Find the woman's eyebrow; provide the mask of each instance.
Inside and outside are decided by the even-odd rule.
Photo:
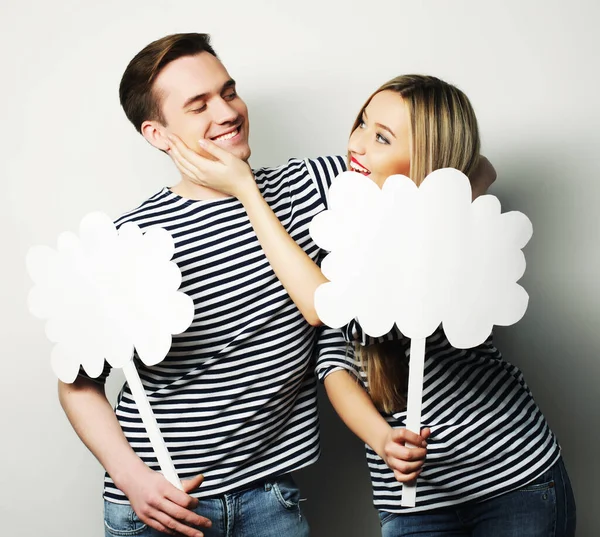
[[[375,123],[376,126],[388,132],[395,138],[396,138],[395,134],[394,133],[390,128],[383,124],[379,123]],[[363,115],[365,119],[369,119],[368,118],[365,108],[365,110],[363,110]]]
[[[377,126],[382,129],[388,131],[395,139],[396,137],[394,133],[390,128],[385,125],[380,123],[376,123],[376,127]]]

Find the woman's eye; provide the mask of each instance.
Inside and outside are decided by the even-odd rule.
[[[365,128],[366,126],[366,125],[365,121],[361,119],[359,122],[358,127],[361,128]]]
[[[376,135],[376,140],[380,143],[389,145],[389,141],[386,138],[379,134]]]

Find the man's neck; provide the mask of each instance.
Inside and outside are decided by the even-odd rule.
[[[231,197],[231,196],[210,188],[193,183],[189,179],[184,178],[177,184],[169,188],[170,190],[183,198],[199,201],[204,200],[221,199]]]

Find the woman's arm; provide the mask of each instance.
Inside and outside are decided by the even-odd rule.
[[[325,377],[324,383],[330,401],[338,414],[351,431],[374,450],[394,472],[396,479],[400,482],[406,482],[414,480],[419,474],[426,455],[426,441],[430,433],[429,429],[423,429],[420,436],[404,428],[392,428],[381,415],[374,405],[367,393],[346,370],[336,370]],[[418,447],[405,447],[406,442]]]
[[[236,197],[243,204],[261,246],[276,275],[301,313],[312,326],[322,325],[314,306],[314,294],[318,286],[328,281],[323,275],[319,267],[289,235],[275,214],[260,193],[248,164],[207,140],[200,141],[203,149],[213,156],[216,160],[210,160],[199,155],[186,146],[177,136],[171,134],[169,154],[182,174],[193,182]],[[484,193],[496,178],[496,172],[487,158],[481,156],[477,167],[471,177],[473,198]]]
[[[251,185],[241,192],[238,198],[243,205],[247,213],[258,240],[273,270],[293,301],[309,324],[313,326],[318,326],[322,324],[316,312],[314,304],[314,293],[321,284],[328,281],[323,275],[320,268],[293,239],[287,232],[258,189],[253,180]]]
[[[294,240],[287,232],[259,190],[249,165],[211,142],[203,140],[203,149],[213,155],[217,160],[213,161],[200,156],[186,146],[180,139],[172,135],[169,153],[181,173],[197,184],[237,197],[245,208],[258,240],[272,268],[289,295],[309,324],[317,326],[322,324],[314,308],[314,293],[318,286],[328,281],[323,275],[319,267]]]

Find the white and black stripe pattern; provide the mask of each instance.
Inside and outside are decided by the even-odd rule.
[[[464,350],[452,348],[441,327],[426,340],[422,426],[431,428],[427,458],[418,482],[416,507],[408,508],[401,507],[402,487],[386,464],[370,447],[366,446],[367,461],[372,480],[374,504],[379,510],[397,513],[412,513],[487,499],[521,487],[551,467],[560,455],[560,448],[544,417],[537,406],[520,370],[502,359],[500,352],[494,347],[491,335],[481,346]],[[366,378],[350,351],[342,361],[337,356],[322,359],[316,367],[322,381],[332,371],[344,369],[359,377],[368,390]],[[364,345],[378,341],[403,339],[402,334],[396,328],[386,336],[376,339],[366,336],[354,320],[344,330],[346,339]],[[384,416],[391,426],[397,428],[405,426],[406,411]],[[410,356],[410,341],[405,339],[406,357]]]
[[[343,358],[347,345],[340,330],[325,329],[315,330],[304,319],[273,272],[259,244],[243,206],[236,198],[196,201],[184,199],[165,188],[134,210],[121,217],[116,223],[135,222],[143,229],[152,226],[163,227],[171,233],[175,242],[174,260],[182,271],[182,290],[194,300],[195,316],[191,327],[183,334],[173,337],[172,347],[165,360],[150,368],[136,359],[139,374],[180,479],[203,473],[206,480],[194,495],[202,499],[231,491],[263,478],[296,470],[315,461],[320,453],[314,367],[317,359]],[[324,195],[333,177],[345,169],[342,157],[327,157],[313,160],[290,160],[285,166],[255,170],[256,181],[264,197],[291,236],[316,261],[321,251],[309,236],[308,227],[312,218],[326,207]],[[119,397],[116,414],[126,437],[137,454],[154,470],[159,467],[129,388],[125,385]],[[112,502],[127,503],[127,499],[106,474],[104,498]],[[100,381],[105,381],[107,368]]]

